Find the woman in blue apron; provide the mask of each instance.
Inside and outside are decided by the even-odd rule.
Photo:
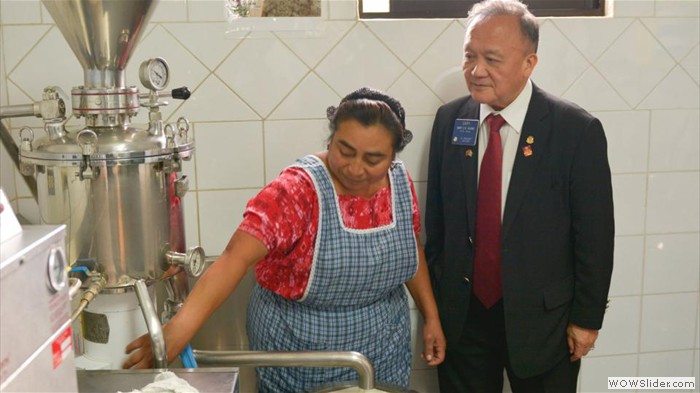
[[[363,88],[345,97],[337,108],[328,109],[330,134],[328,150],[304,157],[285,170],[248,203],[243,220],[224,252],[199,280],[179,312],[164,328],[169,359],[174,358],[234,289],[250,265],[256,268],[256,284],[249,304],[247,330],[251,349],[271,351],[358,351],[373,363],[377,383],[408,389],[411,359],[409,312],[404,283],[424,317],[423,336],[425,348],[423,357],[429,365],[438,365],[444,357],[445,344],[418,234],[420,222],[413,184],[403,164],[394,157],[411,140],[411,132],[405,129],[405,112],[398,101],[376,90]],[[288,368],[266,367],[257,369],[259,392],[305,392],[330,384],[357,381],[357,372],[348,368]],[[148,336],[137,339],[126,348],[128,352],[136,349],[124,367],[148,367],[153,363]]]

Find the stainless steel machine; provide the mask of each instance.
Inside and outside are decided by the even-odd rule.
[[[148,330],[153,338],[157,367],[167,367],[165,344],[160,323],[174,315],[189,291],[187,273],[195,277],[204,269],[204,251],[197,246],[185,251],[184,224],[181,199],[188,190],[188,179],[182,175],[182,161],[190,159],[194,151],[194,143],[188,120],[182,117],[170,125],[164,122],[159,108],[167,103],[164,98],[186,99],[190,96],[187,88],[165,91],[170,78],[168,63],[161,58],[148,59],[140,65],[139,78],[148,91],[144,93],[126,83],[125,68],[152,13],[156,0],[44,0],[44,4],[84,69],[84,83],[71,91],[72,114],[85,120],[85,126],[74,130],[66,127],[66,97],[59,87],[46,87],[41,102],[0,108],[0,117],[39,116],[44,122],[43,134],[27,128],[20,129],[19,165],[22,174],[36,178],[36,193],[42,224],[64,224],[67,229],[67,259],[72,268],[83,268],[84,293],[72,318],[81,320],[78,346],[85,352],[76,361],[81,368],[119,368],[125,357],[124,350],[126,344]],[[149,123],[141,127],[131,126],[130,121],[143,107],[149,111]],[[167,293],[167,299],[154,305],[155,292]],[[162,283],[165,291],[156,291],[156,285]],[[162,319],[156,315],[156,309],[163,309]]]

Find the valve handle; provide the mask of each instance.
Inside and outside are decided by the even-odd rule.
[[[172,90],[171,93],[172,98],[177,99],[183,100],[187,100],[189,97],[190,99],[191,93],[187,86],[179,88],[177,88]]]

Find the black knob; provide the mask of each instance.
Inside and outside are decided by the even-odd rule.
[[[182,88],[177,88],[172,90],[171,93],[172,98],[176,99],[187,100],[191,95],[191,93],[187,87],[180,87]]]

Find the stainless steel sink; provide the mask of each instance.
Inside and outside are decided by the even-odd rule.
[[[141,370],[78,370],[78,391],[87,393],[108,392],[112,393],[121,392],[130,392],[136,389],[140,389],[153,382],[157,375],[166,370],[162,369],[145,369]],[[213,367],[209,368],[183,369],[167,369],[186,381],[193,387],[202,392],[210,392],[233,393],[237,392],[238,374],[238,367]]]

